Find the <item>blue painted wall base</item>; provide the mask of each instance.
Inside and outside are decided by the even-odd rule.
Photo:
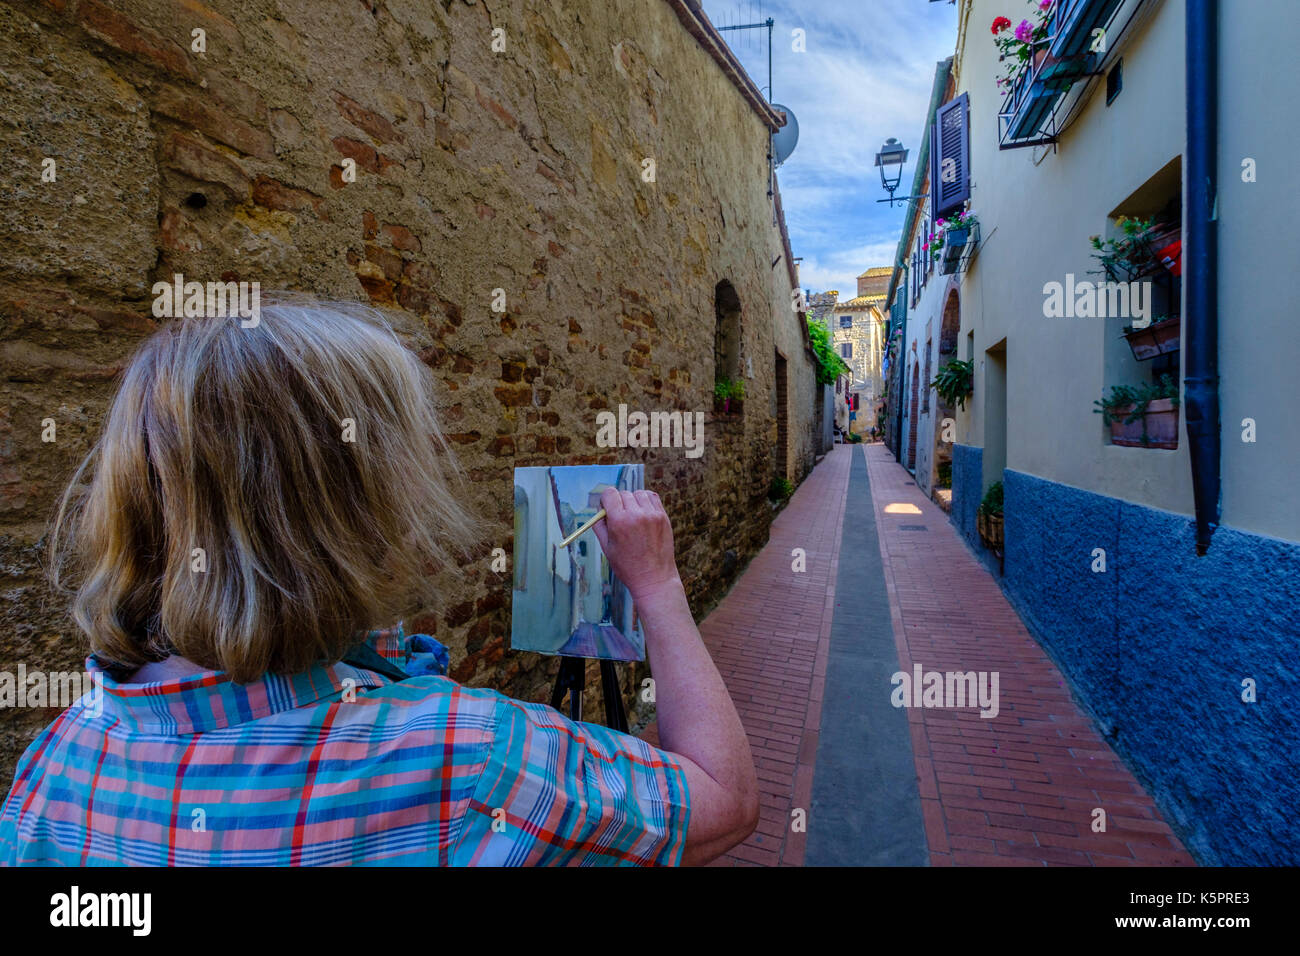
[[[951,519],[968,543],[975,548],[982,547],[979,539],[977,525],[977,513],[982,495],[982,448],[954,443],[952,447],[952,487],[953,493]]]
[[[1058,663],[1117,751],[1150,791],[1199,863],[1210,865],[1300,865],[1300,706],[1300,544],[1220,527],[1207,557],[1195,557],[1195,524],[1191,518],[1122,501],[1007,469],[1004,474],[1006,556],[1002,586],[1028,627]],[[974,531],[980,449],[953,446],[954,521],[978,553],[982,548]],[[1254,681],[1256,702],[1242,702],[1245,680]],[[1099,549],[1104,551],[1105,571],[1093,571]]]

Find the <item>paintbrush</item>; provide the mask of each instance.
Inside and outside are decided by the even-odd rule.
[[[588,530],[594,526],[597,522],[606,517],[606,510],[602,507],[594,516],[560,542],[559,547],[566,547]]]

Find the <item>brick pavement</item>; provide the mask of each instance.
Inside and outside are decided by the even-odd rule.
[[[915,661],[926,671],[999,671],[1001,710],[990,720],[971,709],[910,708],[907,712],[932,865],[1195,865],[1150,798],[1076,704],[1060,672],[1026,630],[989,572],[977,561],[940,508],[927,499],[884,445],[865,448],[901,670],[910,673]],[[1095,834],[1090,826],[1097,806],[1106,811],[1107,831]],[[902,530],[904,525],[925,525],[926,531]]]
[[[906,712],[931,865],[1194,865],[1146,793],[1075,703],[1059,671],[1023,626],[993,578],[974,557],[942,511],[920,493],[912,479],[883,445],[836,446],[809,476],[773,524],[769,541],[718,606],[700,625],[701,634],[734,698],[756,759],[762,816],[755,834],[714,865],[803,865],[807,834],[791,832],[791,811],[811,804],[851,456],[866,455],[899,670],[910,673],[915,661],[926,671],[997,671],[1000,676],[1000,713],[993,719],[980,718],[978,709],[909,708]],[[791,570],[791,549],[805,548],[808,568],[802,575]],[[1107,831],[1094,834],[1091,825],[1095,807],[1106,810]],[[642,736],[657,743],[654,724]]]
[[[719,605],[700,624],[701,635],[728,687],[746,730],[755,760],[760,790],[760,821],[753,835],[713,865],[802,865],[807,832],[791,832],[792,809],[810,807],[813,769],[817,748],[842,523],[851,457],[856,446],[836,445],[800,486],[772,525],[768,543],[751,561]],[[794,548],[806,551],[806,572],[792,570]],[[641,736],[658,743],[653,724]]]

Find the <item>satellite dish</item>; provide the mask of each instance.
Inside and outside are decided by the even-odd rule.
[[[797,120],[792,110],[780,104],[773,103],[771,107],[785,113],[787,121],[785,125],[772,136],[775,165],[779,167],[792,153],[797,145],[799,134],[799,128]]]

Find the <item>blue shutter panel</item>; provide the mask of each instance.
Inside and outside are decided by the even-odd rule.
[[[969,140],[969,96],[963,92],[961,96],[940,106],[936,112],[934,127],[931,132],[932,142],[931,190],[933,213],[936,217],[945,217],[960,208],[970,197]],[[950,172],[949,181],[944,182],[943,173],[946,167]]]

